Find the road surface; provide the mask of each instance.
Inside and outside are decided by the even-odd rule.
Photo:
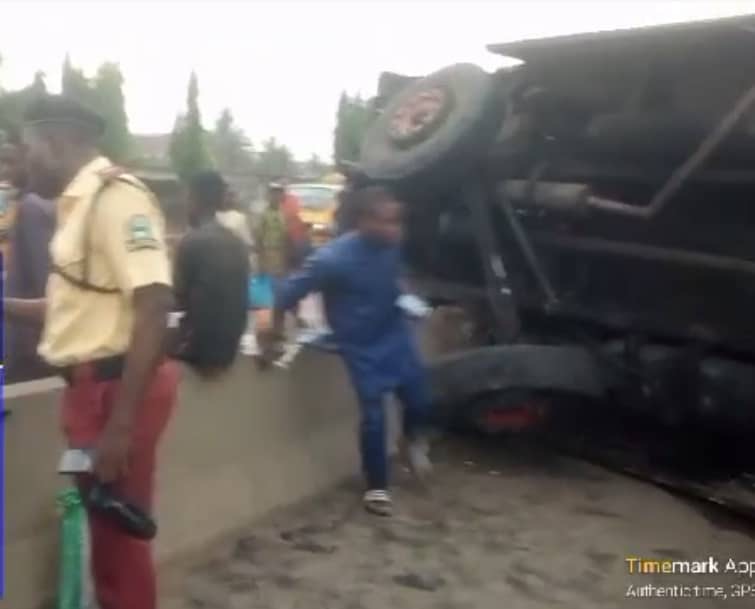
[[[368,515],[361,509],[356,481],[293,508],[280,511],[220,546],[202,561],[180,573],[164,600],[165,609],[526,609],[543,608],[596,609],[626,608],[700,609],[755,606],[755,577],[729,574],[689,575],[631,575],[628,558],[668,559],[679,564],[717,560],[722,570],[729,559],[755,561],[752,532],[654,487],[610,473],[587,464],[563,458],[518,441],[453,440],[442,442],[436,453],[438,468],[429,492],[421,491],[397,465],[396,515],[388,520]],[[736,594],[751,594],[749,599],[736,598]]]

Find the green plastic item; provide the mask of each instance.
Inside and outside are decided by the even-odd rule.
[[[58,493],[56,502],[61,518],[60,558],[57,609],[96,609],[97,605],[94,596],[91,574],[89,529],[86,511],[81,497],[77,488],[69,488]]]

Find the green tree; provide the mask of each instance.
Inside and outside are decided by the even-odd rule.
[[[39,71],[35,73],[33,82],[28,86],[17,91],[0,91],[0,130],[4,131],[6,134],[18,130],[22,121],[24,112],[29,103],[36,97],[46,93],[46,87],[44,79],[44,73]]]
[[[198,100],[199,92],[196,74],[192,72],[188,88],[186,113],[177,118],[171,138],[170,149],[170,156],[174,169],[180,178],[185,181],[197,172],[212,166],[212,161],[208,149],[206,132],[202,126]]]
[[[368,103],[358,95],[351,97],[346,92],[342,92],[338,106],[334,136],[334,162],[347,161],[355,162],[359,160],[362,141],[365,133],[370,124],[372,116]]]
[[[45,73],[41,71],[35,72],[33,81],[29,88],[30,90],[30,94],[34,96],[43,95],[47,93],[47,89],[45,81]]]
[[[242,129],[235,124],[231,110],[226,108],[222,112],[217,121],[210,140],[212,155],[217,166],[222,171],[228,173],[238,173],[251,171],[254,163],[254,152],[251,142]]]
[[[123,78],[118,64],[112,63],[103,63],[98,70],[94,80],[93,99],[95,109],[106,119],[107,126],[101,142],[101,146],[103,153],[115,162],[124,162],[130,159],[131,143],[131,136],[128,126],[128,119],[125,108],[125,100],[123,92]]]
[[[273,179],[279,177],[292,177],[295,170],[295,164],[293,156],[290,150],[284,145],[279,144],[273,136],[263,143],[262,149],[258,156],[256,164],[257,171],[264,179]]]
[[[305,164],[304,167],[307,176],[313,179],[317,179],[323,177],[328,172],[329,168],[328,164],[323,161],[317,154],[313,154]]]
[[[93,79],[88,78],[82,70],[74,66],[67,54],[62,67],[61,87],[63,94],[76,100],[100,114],[106,122],[106,130],[101,141],[101,148],[104,154],[116,162],[124,162],[130,159],[131,137],[128,126],[123,89],[123,77],[118,64],[109,62],[102,63]]]
[[[93,87],[90,82],[81,69],[74,67],[70,59],[69,55],[66,55],[63,63],[61,79],[61,90],[63,94],[93,109],[95,108]]]
[[[347,158],[347,143],[346,141],[347,117],[349,110],[349,98],[344,90],[340,96],[337,110],[336,123],[334,134],[333,155],[336,163]]]

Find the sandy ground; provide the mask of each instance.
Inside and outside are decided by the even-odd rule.
[[[209,553],[202,562],[182,572],[177,587],[161,606],[166,609],[501,609],[566,607],[572,609],[609,609],[615,607],[710,608],[755,605],[755,577],[728,575],[629,575],[626,558],[633,556],[687,560],[719,559],[721,570],[728,559],[755,560],[755,544],[750,532],[713,516],[708,510],[654,488],[583,463],[558,457],[518,442],[453,439],[438,446],[436,477],[428,492],[420,490],[398,466],[395,494],[397,514],[389,520],[365,514],[360,506],[356,481],[295,507],[278,512]],[[628,596],[631,585],[640,590],[649,585],[669,587],[689,585],[688,593],[699,598],[653,598]],[[739,593],[751,595],[746,599],[734,597]],[[716,593],[720,598],[701,598]]]

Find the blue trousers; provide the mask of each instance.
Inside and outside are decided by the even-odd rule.
[[[387,428],[386,421],[385,394],[357,390],[360,406],[360,446],[362,465],[368,489],[387,489],[389,481],[389,467],[386,432]],[[418,371],[400,382],[394,392],[402,406],[402,424],[404,437],[410,441],[430,425],[430,409],[431,405],[427,381],[423,371]]]

